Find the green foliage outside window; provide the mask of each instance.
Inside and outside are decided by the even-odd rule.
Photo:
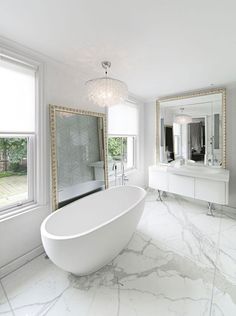
[[[110,137],[108,140],[108,153],[110,157],[111,158],[115,160],[120,160],[122,155],[122,138],[120,137]]]
[[[113,159],[114,160],[119,160],[126,161],[127,159],[127,137],[109,137],[108,142],[108,150],[109,158]]]
[[[0,138],[0,155],[2,159],[3,163],[3,168],[2,172],[7,176],[9,171],[26,173],[26,169],[27,169],[26,165],[23,164],[23,159],[27,159],[27,138]],[[11,172],[9,174],[10,176]]]

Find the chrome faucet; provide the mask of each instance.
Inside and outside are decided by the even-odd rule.
[[[122,171],[121,180],[121,184],[124,186],[125,185],[128,180],[129,182],[129,180],[126,174],[125,175],[124,163],[122,159],[121,163]]]
[[[129,180],[127,176],[128,175],[123,174],[125,175],[122,175],[122,185],[126,185],[126,182],[130,181]]]
[[[116,162],[114,162],[112,168],[113,172],[114,170],[115,182],[115,186],[117,186],[117,166]]]

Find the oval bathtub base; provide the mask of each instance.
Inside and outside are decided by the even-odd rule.
[[[64,270],[80,276],[89,274],[98,270],[107,264],[119,254],[129,242],[135,230],[143,212],[146,193],[144,189],[134,186],[121,186],[102,191],[86,197],[72,203],[49,215],[43,222],[41,226],[41,234],[43,245],[48,256],[55,264]]]

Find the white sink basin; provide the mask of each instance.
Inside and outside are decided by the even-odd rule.
[[[187,165],[185,166],[186,165],[182,166],[179,168],[191,171],[199,172],[204,173],[208,173],[213,174],[222,172],[222,169],[220,168],[211,167],[199,166],[189,166]]]
[[[194,166],[184,165],[177,167],[173,166],[169,166],[168,168],[168,172],[175,174],[189,176],[203,178],[209,179],[213,179],[219,181],[223,181],[228,182],[229,180],[229,171],[225,169],[216,167],[198,166]]]

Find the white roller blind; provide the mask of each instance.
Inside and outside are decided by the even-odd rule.
[[[115,105],[108,108],[108,134],[113,135],[137,135],[138,133],[138,110],[137,106],[131,103],[127,102],[123,104],[121,104]]]
[[[33,69],[27,68],[22,65],[5,61],[6,60],[0,60],[0,132],[35,132],[35,70]]]

